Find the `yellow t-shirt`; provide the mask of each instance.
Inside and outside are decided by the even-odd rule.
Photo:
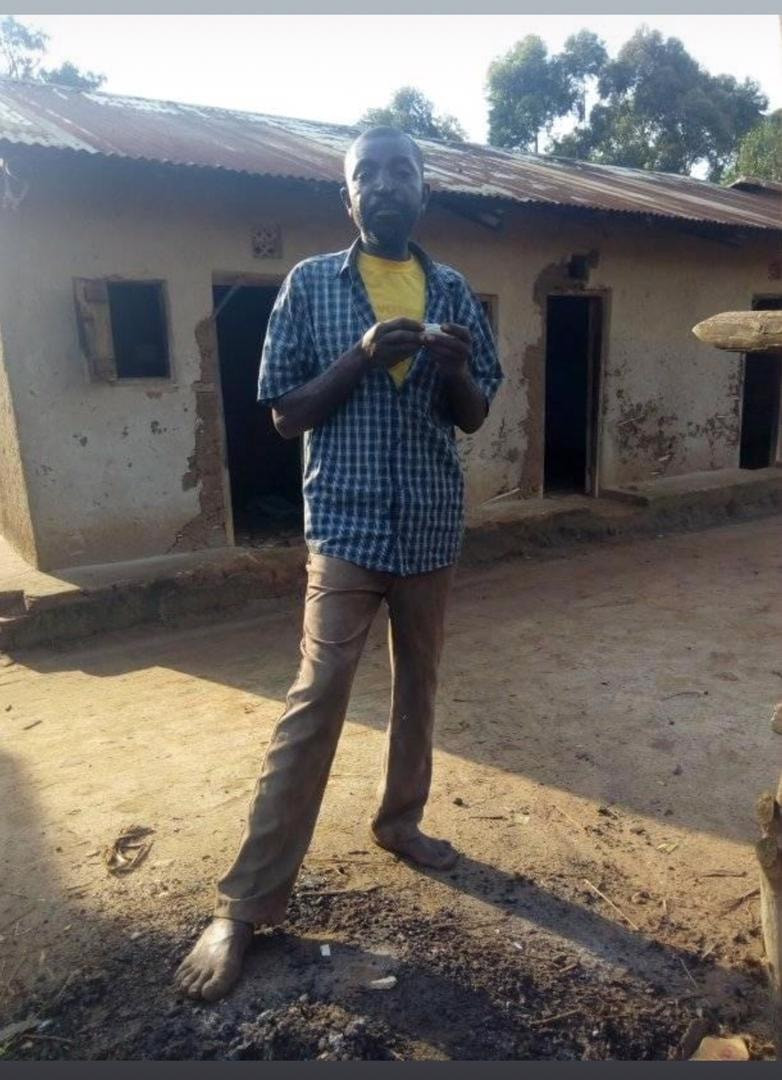
[[[382,321],[403,317],[423,321],[426,307],[426,275],[418,260],[412,256],[405,261],[390,260],[359,252],[358,259],[358,268],[363,280],[377,320]],[[411,366],[412,356],[399,362],[389,371],[397,387],[401,386]]]

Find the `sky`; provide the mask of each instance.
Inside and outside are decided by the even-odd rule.
[[[25,15],[21,20],[50,34],[47,67],[66,60],[107,75],[104,91],[341,123],[354,123],[368,107],[385,105],[399,86],[415,85],[433,101],[437,112],[455,115],[474,142],[487,140],[486,72],[491,61],[529,33],[541,35],[552,51],[559,51],[568,35],[586,27],[598,33],[612,56],[642,23],[681,39],[690,53],[709,71],[757,79],[774,109],[782,106],[782,42],[777,15],[453,15]]]

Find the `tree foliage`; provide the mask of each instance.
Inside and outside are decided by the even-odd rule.
[[[560,155],[603,163],[688,174],[701,169],[713,180],[719,180],[733,163],[739,141],[760,122],[767,101],[756,81],[705,72],[677,38],[664,38],[660,32],[642,26],[611,60],[601,40],[586,30],[569,38],[562,52],[550,57],[539,38],[527,38],[490,66],[488,81],[490,143],[522,149],[538,148],[541,133],[550,133],[555,120],[568,120],[574,125],[569,133],[550,140],[546,149]]]
[[[80,89],[95,89],[105,82],[105,75],[81,70],[67,60],[57,68],[46,69],[41,65],[47,49],[48,37],[44,32],[28,27],[11,16],[6,16],[0,22],[0,73],[12,79],[37,81]]]
[[[390,126],[398,128],[413,136],[430,139],[457,142],[464,141],[467,135],[457,119],[449,115],[435,116],[433,103],[418,89],[409,86],[397,89],[387,107],[368,109],[359,121],[361,127]]]
[[[539,151],[541,133],[550,134],[554,121],[572,113],[583,119],[586,114],[586,98],[589,85],[602,71],[607,59],[604,45],[592,31],[583,30],[568,38],[561,54],[550,56],[543,40],[536,35],[528,35],[503,56],[493,61],[489,69],[487,83],[489,107],[489,140],[492,145]]]
[[[772,113],[746,135],[740,143],[735,163],[725,179],[730,180],[737,179],[741,176],[758,178],[782,183],[782,108]]]

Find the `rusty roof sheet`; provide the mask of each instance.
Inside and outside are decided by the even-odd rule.
[[[344,151],[356,133],[356,128],[261,114],[0,80],[0,143],[24,145],[313,181],[340,182]],[[446,144],[419,139],[425,155],[429,181],[436,192],[509,201],[658,216],[727,226],[782,230],[782,195],[772,190],[728,188],[680,175],[615,167],[501,150],[477,144]]]

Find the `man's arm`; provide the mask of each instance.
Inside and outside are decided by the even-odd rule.
[[[438,367],[444,386],[453,423],[467,434],[475,433],[482,425],[488,413],[488,405],[485,395],[471,374],[469,364],[471,353],[471,333],[466,327],[455,324],[443,324],[443,334],[426,335],[426,345]]]
[[[423,326],[414,320],[400,318],[377,324],[367,331],[363,338],[319,375],[301,386],[287,393],[274,404],[272,412],[275,428],[282,437],[289,439],[296,438],[306,431],[319,426],[349,397],[366,373],[374,368],[389,368],[419,349],[423,341]]]
[[[472,377],[469,370],[465,369],[463,373],[445,379],[446,392],[452,416],[456,425],[467,434],[471,434],[477,431],[483,424],[488,414],[488,408],[485,396]]]

